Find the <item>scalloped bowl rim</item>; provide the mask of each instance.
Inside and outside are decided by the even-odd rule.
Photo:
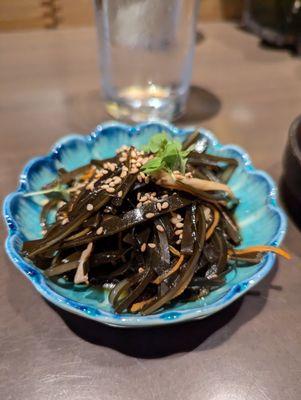
[[[30,168],[38,161],[43,161],[57,152],[62,145],[75,138],[82,138],[88,143],[95,140],[102,130],[112,127],[117,127],[126,130],[129,135],[138,134],[143,129],[155,123],[177,135],[186,134],[194,130],[192,127],[178,128],[168,123],[160,121],[152,121],[132,126],[114,121],[110,121],[100,125],[89,135],[70,134],[58,140],[47,155],[33,158],[26,164],[20,175],[19,185],[15,191],[6,196],[3,206],[3,215],[7,225],[8,235],[5,244],[6,251],[11,260],[15,265],[31,282],[36,289],[44,298],[58,307],[75,314],[115,327],[125,327],[134,328],[180,323],[185,321],[204,318],[221,310],[236,300],[253,287],[267,275],[274,265],[276,256],[272,253],[268,253],[265,257],[262,267],[249,278],[236,284],[218,300],[212,304],[193,309],[177,310],[169,309],[153,315],[143,316],[138,314],[130,315],[119,315],[89,306],[63,296],[54,291],[47,283],[42,272],[23,259],[14,246],[14,241],[18,233],[14,219],[11,212],[11,202],[14,197],[25,191],[27,183],[27,174]],[[287,228],[287,218],[277,201],[277,190],[275,182],[266,172],[255,169],[247,152],[237,145],[221,145],[213,133],[202,127],[200,130],[210,141],[213,146],[220,146],[224,149],[234,150],[242,157],[244,169],[248,168],[247,173],[260,176],[267,182],[269,189],[267,207],[277,214],[280,219],[279,228],[271,242],[278,247],[285,235]]]

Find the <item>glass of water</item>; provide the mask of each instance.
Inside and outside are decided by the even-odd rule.
[[[190,84],[195,44],[196,29],[199,7],[199,0],[95,0],[96,21],[99,39],[102,86],[107,110],[114,118],[130,120],[137,122],[145,120],[156,119],[173,120],[184,112]]]

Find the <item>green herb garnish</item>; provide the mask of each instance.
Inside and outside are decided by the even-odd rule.
[[[161,170],[165,170],[171,172],[177,170],[184,173],[188,154],[192,151],[193,147],[190,147],[186,150],[182,150],[182,145],[180,141],[175,140],[168,136],[166,132],[162,132],[153,136],[150,141],[143,149],[145,151],[154,154],[154,158],[148,161],[142,168],[143,171],[148,174],[153,174]]]
[[[26,197],[30,197],[39,195],[56,194],[54,193],[61,194],[63,198],[69,199],[69,192],[71,191],[69,187],[69,189],[64,185],[59,184],[55,186],[47,189],[44,189],[37,191],[25,193],[23,196]]]

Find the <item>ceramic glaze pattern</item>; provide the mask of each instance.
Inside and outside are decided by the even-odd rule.
[[[41,237],[39,217],[44,197],[40,196],[24,198],[22,193],[38,189],[55,178],[60,167],[71,170],[87,163],[93,158],[104,158],[112,156],[117,148],[124,144],[139,146],[148,142],[153,134],[164,131],[181,140],[188,134],[192,132],[193,128],[182,129],[165,123],[151,122],[138,125],[133,127],[115,122],[110,122],[99,126],[89,136],[73,135],[62,138],[46,156],[33,159],[26,165],[20,177],[20,184],[16,191],[8,195],[5,200],[3,210],[8,229],[8,237],[6,243],[6,251],[15,265],[32,283],[42,296],[59,307],[69,311],[113,326],[126,327],[141,327],[176,323],[205,317],[218,311],[231,303],[260,281],[271,269],[275,260],[275,254],[268,253],[260,264],[246,268],[240,268],[228,274],[226,284],[221,288],[209,294],[206,298],[187,303],[181,303],[150,316],[144,316],[127,314],[119,315],[115,314],[109,304],[107,292],[68,283],[61,279],[51,281],[45,277],[39,269],[22,257],[20,250],[24,240]],[[200,130],[208,139],[210,153],[234,157],[239,161],[239,166],[231,178],[229,184],[240,201],[236,211],[236,217],[241,228],[243,240],[241,247],[258,244],[279,245],[286,233],[286,218],[277,201],[275,184],[266,173],[255,169],[245,151],[234,145],[221,145],[213,134],[204,129]]]

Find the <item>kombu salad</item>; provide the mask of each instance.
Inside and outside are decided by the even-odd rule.
[[[243,249],[236,249],[241,243],[241,233],[233,215],[238,202],[227,183],[238,165],[236,159],[207,154],[207,139],[198,132],[193,133],[182,144],[163,132],[153,136],[147,145],[140,149],[125,145],[118,149],[114,157],[102,160],[92,160],[89,164],[70,171],[60,168],[57,179],[43,187],[39,192],[24,193],[24,196],[44,195],[46,199],[41,212],[40,221],[44,238],[24,242],[22,254],[30,260],[50,279],[62,278],[75,284],[89,285],[109,290],[109,300],[116,313],[128,312],[149,315],[166,306],[170,306],[176,301],[187,302],[201,298],[225,284],[226,274],[239,266],[245,267],[259,263],[266,252],[274,252],[287,258],[288,254],[283,250],[270,246],[255,246]]]

